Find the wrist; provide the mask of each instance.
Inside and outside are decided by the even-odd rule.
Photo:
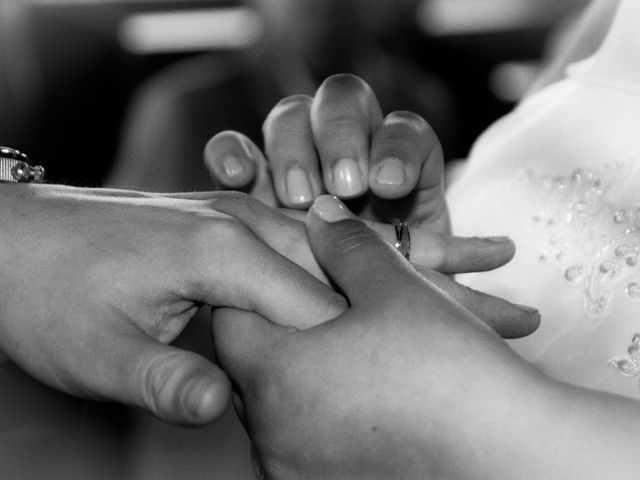
[[[491,407],[484,412],[478,411],[476,417],[466,417],[463,425],[459,425],[459,435],[442,450],[447,452],[446,460],[442,460],[439,479],[489,479],[494,480],[520,478],[531,480],[554,478],[600,478],[621,479],[632,478],[640,468],[640,459],[637,454],[637,432],[640,428],[640,408],[638,402],[606,393],[581,388],[554,380],[531,368],[530,375],[522,376],[515,389],[496,391],[497,395],[492,395]]]
[[[511,362],[492,372],[488,372],[482,381],[459,393],[459,400],[446,407],[445,424],[431,424],[431,449],[440,453],[434,469],[437,473],[434,478],[455,480],[468,479],[529,478],[538,478],[523,473],[535,470],[537,463],[531,460],[548,439],[548,435],[555,433],[549,419],[562,403],[560,399],[564,399],[564,385],[558,384],[514,355]]]

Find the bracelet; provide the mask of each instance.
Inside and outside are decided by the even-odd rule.
[[[34,166],[27,155],[15,149],[7,147],[0,146],[0,182],[21,183],[40,183],[44,182],[45,171],[42,166]]]

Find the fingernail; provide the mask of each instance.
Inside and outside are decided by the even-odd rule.
[[[403,185],[406,179],[405,174],[404,163],[397,158],[390,157],[384,160],[383,161],[379,168],[376,180],[378,184],[385,185]]]
[[[313,196],[309,179],[305,170],[298,166],[294,166],[287,171],[286,178],[286,190],[291,201],[295,204],[300,204],[307,203],[313,200]]]
[[[326,222],[332,223],[351,218],[356,218],[338,198],[332,195],[322,195],[316,199],[312,207],[313,212]]]
[[[335,192],[338,195],[342,197],[348,197],[357,195],[363,192],[363,183],[359,167],[357,161],[352,158],[343,158],[336,163],[333,169],[333,180]]]
[[[518,304],[514,304],[526,313],[530,314],[539,313],[539,310],[535,308],[526,305]]]
[[[229,155],[223,159],[223,166],[225,173],[227,177],[234,177],[242,173],[244,169],[243,165],[237,157],[232,155]]]

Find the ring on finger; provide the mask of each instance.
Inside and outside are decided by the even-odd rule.
[[[394,227],[396,237],[396,241],[393,246],[408,260],[410,259],[411,242],[408,222],[404,220],[392,219],[390,222]]]

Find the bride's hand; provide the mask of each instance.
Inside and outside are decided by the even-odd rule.
[[[251,313],[228,309],[216,310],[213,322],[217,356],[237,388],[234,403],[256,448],[254,458],[268,474],[258,478],[358,478],[475,478],[472,466],[478,459],[491,464],[496,453],[502,458],[513,449],[513,440],[501,437],[504,432],[522,435],[519,419],[523,411],[533,427],[533,408],[540,400],[537,374],[470,313],[479,309],[473,299],[463,306],[454,301],[460,287],[447,277],[437,284],[420,277],[404,260],[334,198],[327,196],[318,199],[308,214],[307,231],[315,257],[349,299],[349,308],[340,316],[320,326],[300,332],[278,326],[276,318],[265,319]]]
[[[374,93],[364,81],[352,75],[335,75],[326,80],[313,98],[301,95],[285,98],[274,107],[264,123],[265,156],[252,141],[238,132],[222,132],[211,139],[205,150],[205,160],[214,181],[226,188],[236,189],[243,188],[268,205],[280,204],[291,209],[306,209],[316,197],[327,191],[341,198],[352,199],[348,205],[392,243],[396,241],[394,227],[388,223],[390,219],[405,219],[411,227],[411,262],[445,273],[456,273],[494,269],[509,261],[514,253],[514,245],[506,238],[487,240],[450,238],[449,218],[443,187],[443,153],[437,137],[426,121],[416,114],[404,111],[393,112],[384,117]]]

